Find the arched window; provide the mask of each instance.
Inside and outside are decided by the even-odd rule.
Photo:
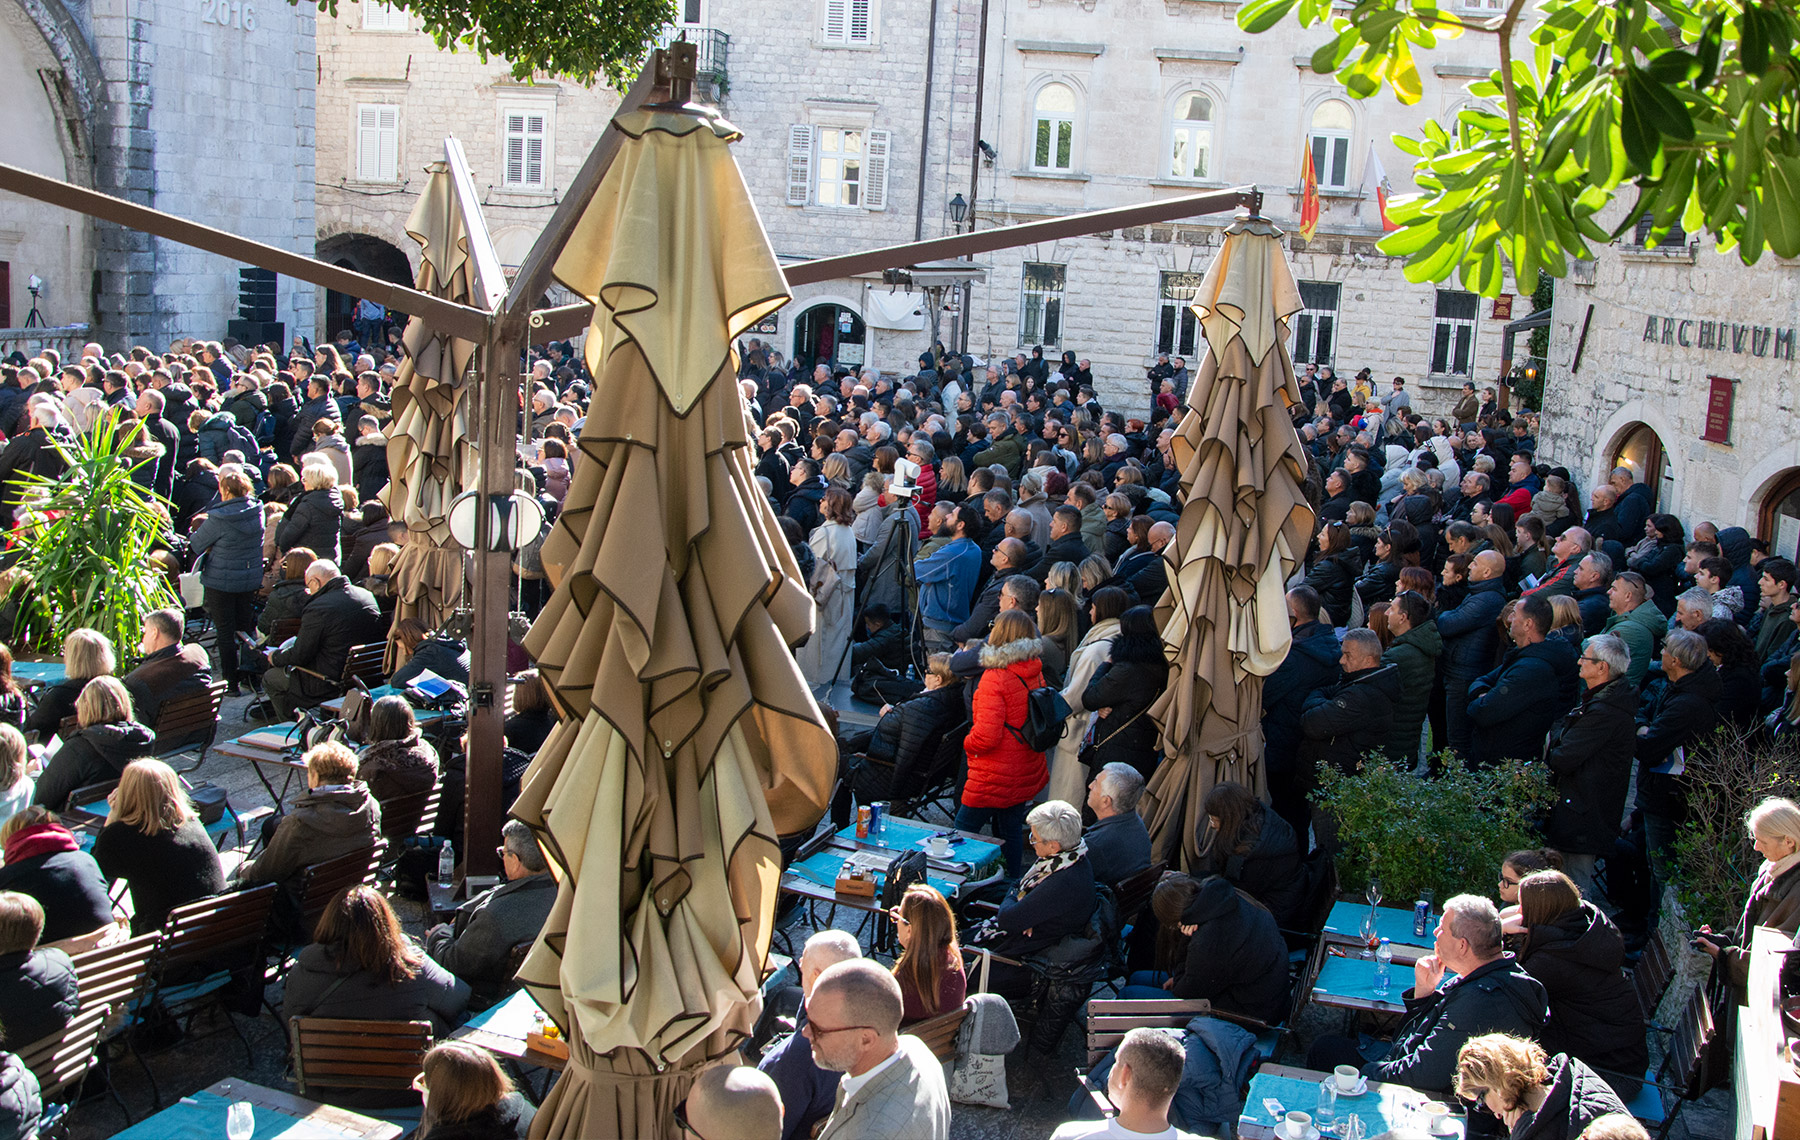
[[[1624,467],[1632,471],[1636,481],[1647,485],[1650,492],[1653,510],[1666,510],[1672,496],[1673,486],[1672,469],[1661,440],[1653,428],[1640,422],[1622,438],[1609,458],[1607,475],[1615,468]],[[1632,543],[1642,536],[1627,536]]]
[[[1349,185],[1349,155],[1354,124],[1353,114],[1349,106],[1341,100],[1327,100],[1314,109],[1309,134],[1315,176],[1321,189],[1342,189]]]
[[[1210,97],[1198,92],[1188,92],[1178,99],[1173,113],[1169,173],[1174,178],[1203,179],[1212,175],[1211,153],[1214,134],[1214,106]]]
[[[1032,167],[1041,170],[1066,171],[1073,169],[1073,138],[1076,108],[1075,92],[1065,84],[1051,83],[1039,89],[1034,103],[1035,139]]]

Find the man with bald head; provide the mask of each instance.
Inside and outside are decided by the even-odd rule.
[[[808,1018],[802,1031],[811,1043],[814,1058],[821,1068],[843,1074],[833,1107],[818,1140],[947,1140],[951,1111],[941,1064],[918,1037],[898,1033],[904,1007],[900,988],[892,973],[872,961],[854,960],[828,968],[819,978],[808,1001]]]
[[[975,602],[968,619],[950,631],[950,636],[955,642],[962,643],[985,637],[1001,607],[1001,593],[1005,579],[1016,574],[1023,574],[1030,568],[1024,543],[1019,538],[1002,538],[996,546],[990,560],[993,571],[987,586]]]
[[[1438,626],[1444,646],[1440,661],[1445,693],[1446,732],[1450,746],[1466,757],[1469,753],[1473,726],[1467,715],[1470,684],[1490,669],[1496,652],[1496,622],[1505,603],[1504,585],[1505,559],[1498,551],[1489,550],[1478,553],[1469,568],[1466,594],[1461,603],[1439,615]]]
[[[1034,540],[1035,521],[1031,512],[1025,508],[1015,507],[1007,513],[1005,521],[1005,537],[1020,541],[1024,548],[1024,566],[1035,566],[1042,556],[1043,547]]]
[[[703,1140],[779,1140],[783,1133],[783,1103],[775,1083],[765,1074],[756,1069],[737,1065],[721,1064],[705,1071],[695,1080],[685,1101],[685,1119],[688,1129]]]
[[[810,1136],[814,1126],[830,1114],[840,1078],[838,1072],[820,1068],[799,1028],[807,1021],[810,1000],[821,975],[835,965],[862,957],[859,945],[849,933],[834,929],[817,932],[808,939],[798,962],[803,1000],[794,1033],[775,1042],[756,1065],[772,1080],[779,1091],[779,1102],[787,1107],[779,1132],[780,1140],[794,1140]]]
[[[1547,598],[1561,593],[1573,597],[1577,594],[1574,578],[1582,559],[1595,548],[1593,538],[1585,528],[1577,526],[1570,528],[1556,538],[1551,551],[1553,558],[1538,585],[1524,591],[1525,596],[1541,595]]]
[[[1153,606],[1160,600],[1167,587],[1165,552],[1176,533],[1175,526],[1165,521],[1158,521],[1149,528],[1147,538],[1151,554],[1130,576],[1128,584],[1138,603]]]

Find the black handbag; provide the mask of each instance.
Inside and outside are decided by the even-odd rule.
[[[212,782],[204,782],[193,786],[187,791],[201,824],[210,826],[220,821],[229,805],[226,789]]]

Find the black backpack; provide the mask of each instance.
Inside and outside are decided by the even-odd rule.
[[[1051,686],[1041,686],[1037,688],[1028,688],[1026,722],[1022,729],[1008,724],[1007,728],[1017,740],[1033,751],[1044,753],[1054,748],[1060,740],[1067,720],[1072,710],[1058,688]],[[1022,687],[1026,683],[1019,677]]]

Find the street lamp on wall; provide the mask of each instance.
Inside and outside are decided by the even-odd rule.
[[[968,214],[969,206],[963,195],[957,193],[948,204],[948,210],[952,221],[959,233],[961,226]]]

